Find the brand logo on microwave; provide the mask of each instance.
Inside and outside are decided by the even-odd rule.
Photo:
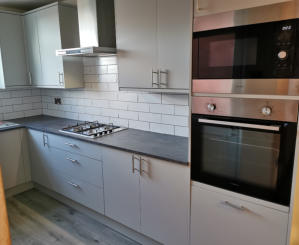
[[[283,26],[282,29],[284,31],[291,30],[292,28],[292,26],[290,25],[286,26]]]

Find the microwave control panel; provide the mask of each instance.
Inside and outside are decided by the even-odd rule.
[[[281,23],[281,22],[277,25],[276,34],[278,35],[275,35],[276,39],[275,48],[274,50],[275,54],[275,64],[274,75],[281,77],[282,76],[288,76],[292,75],[293,71],[293,64],[295,56],[295,52],[296,30],[296,23],[292,22],[285,22]]]

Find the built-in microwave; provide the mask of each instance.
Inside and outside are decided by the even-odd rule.
[[[210,30],[198,31],[193,33],[193,63],[192,67],[193,81],[193,92],[204,93],[237,93],[274,94],[299,95],[299,19],[290,19],[286,20],[223,28]]]
[[[254,99],[220,98],[198,97],[192,97],[191,156],[191,176],[192,180],[279,204],[289,206],[290,202],[297,128],[298,101]]]

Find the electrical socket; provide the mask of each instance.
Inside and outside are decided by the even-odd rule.
[[[61,99],[62,98],[54,98],[54,103],[57,104],[61,105],[62,104]]]

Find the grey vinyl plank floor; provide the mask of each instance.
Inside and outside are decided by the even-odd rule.
[[[28,191],[7,199],[7,207],[11,232],[12,241],[13,245],[45,245],[52,244],[59,245],[63,244],[74,245],[88,244],[109,245],[138,245],[138,243],[84,214],[71,208],[39,191],[35,189]]]

